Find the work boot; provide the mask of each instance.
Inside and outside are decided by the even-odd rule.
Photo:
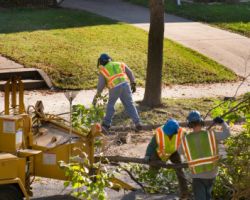
[[[193,199],[189,196],[185,197],[180,197],[179,200],[191,200]]]
[[[105,125],[107,124],[103,123],[100,125],[107,130],[109,130],[110,126],[111,125]]]
[[[102,123],[101,127],[102,125],[102,132],[106,135],[110,134],[109,133],[110,126],[103,123]]]
[[[141,123],[139,123],[135,125],[135,132],[140,132],[142,130],[142,126]]]
[[[181,192],[179,200],[192,200],[192,196],[191,195],[188,191],[183,191],[185,192]]]

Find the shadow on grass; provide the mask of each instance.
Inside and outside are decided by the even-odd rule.
[[[7,8],[0,10],[0,33],[11,33],[29,31],[27,32],[33,31],[44,30],[73,28],[77,27],[92,26],[103,25],[116,24],[117,22],[94,14],[83,11],[80,11],[67,9],[55,8],[57,9],[49,8],[43,8],[39,9],[35,8]]]

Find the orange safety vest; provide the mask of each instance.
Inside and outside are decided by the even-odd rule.
[[[107,85],[108,88],[111,89],[118,85],[119,84],[127,81],[127,76],[125,70],[126,66],[124,63],[118,62],[113,62],[111,61],[104,66],[100,66],[100,72],[105,78]]]
[[[179,128],[178,133],[173,135],[170,140],[170,137],[164,133],[163,128],[163,126],[156,129],[156,141],[158,146],[157,151],[158,155],[163,161],[167,161],[171,155],[172,154],[176,151],[177,151],[182,139],[183,135],[183,129],[181,128]]]

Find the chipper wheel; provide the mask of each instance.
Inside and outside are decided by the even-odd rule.
[[[14,185],[0,185],[0,200],[23,200],[23,197],[21,192],[19,188],[18,188]]]

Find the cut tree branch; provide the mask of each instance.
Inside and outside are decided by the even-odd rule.
[[[107,163],[107,160],[112,163],[112,162],[117,163],[121,162],[124,163],[131,163],[144,164],[152,166],[155,166],[163,168],[175,168],[173,169],[182,168],[187,168],[188,166],[188,164],[186,163],[175,164],[167,163],[160,161],[153,161],[147,162],[145,159],[141,158],[128,157],[118,156],[105,156],[103,157],[95,157],[96,161],[100,161],[106,163]]]

